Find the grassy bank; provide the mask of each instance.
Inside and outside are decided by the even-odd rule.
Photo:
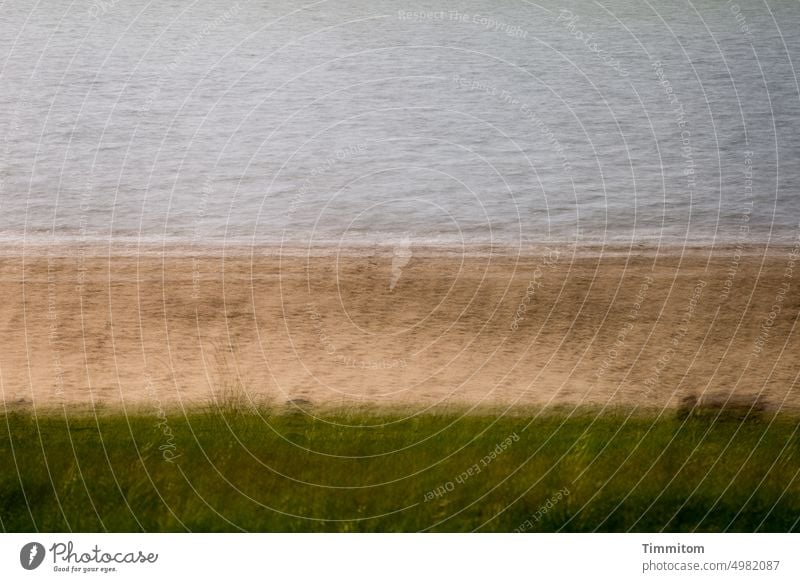
[[[84,415],[9,413],[0,417],[0,527],[5,531],[474,531],[797,531],[800,527],[800,425],[795,417],[770,416],[757,420],[657,417],[554,413],[537,416],[441,413],[405,417],[393,412],[324,413],[318,420],[299,413],[223,411],[172,414],[162,418],[141,414]]]

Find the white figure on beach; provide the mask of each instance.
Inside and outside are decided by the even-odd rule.
[[[399,280],[402,275],[402,268],[408,264],[413,254],[411,247],[411,239],[409,233],[404,233],[400,241],[393,247],[393,255],[391,268],[392,274],[389,287],[390,291],[393,291]]]

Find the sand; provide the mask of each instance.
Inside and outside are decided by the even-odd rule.
[[[536,248],[524,252],[409,247],[305,252],[271,247],[230,249],[61,247],[4,248],[0,254],[0,398],[6,408],[66,406],[162,410],[171,407],[207,406],[212,402],[285,406],[289,400],[311,406],[579,406],[673,409],[687,396],[748,399],[760,395],[772,409],[800,410],[800,334],[796,328],[800,299],[800,247],[688,249],[641,248]]]

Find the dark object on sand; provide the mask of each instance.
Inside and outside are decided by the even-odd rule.
[[[759,420],[768,406],[765,400],[761,395],[732,395],[728,396],[718,395],[704,395],[700,397],[693,394],[684,397],[677,411],[677,417],[682,420],[690,417],[715,420]]]
[[[298,397],[286,401],[286,404],[289,409],[295,411],[307,410],[313,407],[313,403],[309,399]]]

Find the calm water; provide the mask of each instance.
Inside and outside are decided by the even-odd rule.
[[[308,3],[277,1],[17,0],[0,5],[0,229],[7,240],[220,242],[366,243],[416,240],[440,243],[650,241],[685,242],[787,241],[797,236],[800,219],[800,6],[796,1],[745,2],[702,1],[532,3],[515,0],[410,3],[355,0]]]

